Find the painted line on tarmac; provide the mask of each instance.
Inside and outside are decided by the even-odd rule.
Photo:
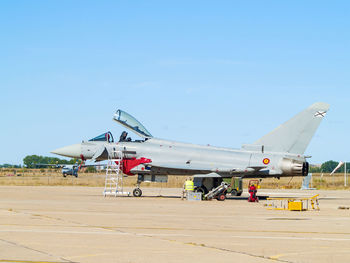
[[[273,260],[279,260],[280,257],[285,256],[285,254],[278,254],[276,255],[268,257]]]
[[[171,242],[175,242],[179,244],[186,245],[186,246],[191,245],[208,249],[214,249],[218,251],[221,251],[233,253],[237,253],[243,255],[249,256],[249,257],[265,259],[270,260],[281,262],[286,262],[290,263],[290,261],[281,260],[277,259],[271,259],[268,257],[261,255],[257,255],[244,252],[240,251],[230,250],[232,249],[226,249],[219,247],[210,246],[205,244],[187,243],[171,239],[170,239],[169,235],[167,236],[157,236],[150,234],[143,234],[128,232],[122,230],[114,227],[112,228],[108,228],[100,226],[91,226],[77,222],[69,221],[68,222],[73,223],[75,223],[79,224],[83,226],[92,227],[109,231],[111,232],[106,232],[102,231],[101,233],[105,234],[108,233],[118,233],[126,235],[138,237],[143,238],[155,238],[162,241]],[[60,218],[56,218],[48,217],[49,219],[53,219],[62,221],[67,222],[67,221],[64,220]],[[25,231],[30,232],[39,231],[37,230],[16,230],[19,231]],[[4,232],[12,232],[9,230],[1,230]],[[61,259],[71,262],[73,262],[68,260],[61,257]],[[73,231],[76,232],[80,233],[82,232],[77,231]],[[91,232],[94,233],[100,233],[98,232]],[[165,228],[169,230],[171,229],[169,228]],[[199,230],[201,229],[197,229],[195,230]],[[54,231],[52,232],[56,232],[58,231]],[[148,228],[143,228],[146,229]]]
[[[294,234],[316,234],[323,235],[321,234],[328,235],[350,235],[350,232],[328,232],[306,231],[299,231],[277,230],[262,230],[240,229],[222,229],[212,225],[212,229],[187,228],[173,227],[154,227],[124,226],[109,226],[87,225],[58,225],[62,227],[77,228],[94,228],[101,229],[109,231],[122,231],[118,233],[123,233],[125,234],[130,232],[124,232],[121,230],[152,230],[175,231],[193,231],[218,232],[233,232],[256,233],[271,233]],[[34,225],[12,224],[0,224],[0,226],[7,226],[42,227],[42,225]],[[0,230],[0,232],[32,231],[34,230],[21,230],[15,229],[17,230],[4,229],[6,230]],[[43,225],[46,227],[57,227],[57,225]],[[51,231],[49,230],[36,230],[39,231]],[[74,232],[81,233],[80,231],[76,231]],[[344,220],[348,220],[346,217]]]
[[[268,192],[258,191],[258,195],[272,195],[277,196],[275,195],[284,196],[306,196],[306,193],[301,193],[285,192]]]
[[[61,261],[60,262],[56,261],[39,261],[23,260],[12,260],[0,259],[0,262],[11,263],[66,263]]]
[[[230,236],[234,238],[251,239],[269,239],[288,240],[309,240],[326,241],[350,241],[350,238],[330,238],[312,237],[281,237],[263,236]]]
[[[101,232],[91,231],[68,231],[62,230],[64,231],[50,230],[21,230],[15,229],[17,230],[0,230],[0,232],[6,232],[11,233],[15,232],[22,233],[47,233],[66,234],[94,234],[117,235],[128,235],[128,233],[114,232],[105,232],[99,231]]]
[[[193,235],[179,234],[152,234],[142,233],[144,234],[140,233],[136,233],[136,235],[147,236],[157,236],[161,237],[163,236],[168,237],[166,236],[179,237],[193,237]]]
[[[130,235],[130,233],[117,232],[111,231],[106,232],[104,231],[70,231],[62,230],[64,231],[50,230],[0,230],[0,232],[5,232],[12,233],[10,232],[27,233],[42,233],[65,234],[81,234],[114,235]],[[291,240],[308,240],[329,241],[350,241],[350,238],[332,238],[310,237],[286,237],[264,236],[246,236],[234,235],[230,237],[236,238],[249,239],[268,239]],[[134,235],[141,236],[148,236],[171,237],[169,236],[176,237],[191,237],[194,235],[182,234],[177,234],[145,233],[134,233]],[[298,232],[293,232],[296,233]]]
[[[336,248],[326,247],[315,246],[314,248],[318,249],[317,250],[309,251],[300,251],[288,253],[274,255],[269,257],[270,258],[276,260],[280,259],[280,257],[288,257],[297,255],[302,256],[300,255],[306,256],[304,255],[317,254],[319,257],[321,254],[325,254],[327,255],[329,254],[329,249],[333,249],[332,250],[336,249],[336,252],[334,251],[337,255],[344,254],[347,256],[349,254],[347,249],[339,249],[339,247]],[[319,249],[321,248],[326,248],[328,249],[327,251],[323,251]]]
[[[130,233],[117,232],[111,231],[106,232],[104,231],[70,231],[62,230],[64,231],[50,230],[19,230],[15,229],[17,230],[0,230],[0,232],[6,232],[11,233],[15,232],[22,233],[44,233],[65,234],[84,234],[113,235],[130,235]],[[172,236],[177,237],[175,236],[184,237],[190,237],[193,235],[177,234],[166,234],[146,233],[135,233],[135,235],[144,236]]]
[[[55,257],[65,261],[66,262],[74,262],[62,257],[56,256],[49,253],[50,252],[43,251],[21,244],[18,243],[13,241],[2,239],[0,239],[0,241],[14,246],[19,247],[32,251],[48,256],[53,257]]]
[[[254,254],[247,252],[242,251],[238,251],[221,247],[217,247],[209,245],[204,244],[200,244],[193,242],[189,242],[185,243],[180,241],[175,240],[163,239],[164,240],[172,242],[175,242],[179,244],[194,246],[202,248],[211,249],[218,250],[216,251],[226,252],[243,255],[250,257],[252,257],[258,259],[263,259],[276,262],[277,261],[278,262],[293,263],[290,261],[286,260],[282,260],[278,258],[272,258],[267,256]]]
[[[107,256],[111,256],[111,254],[109,253],[101,253],[97,254],[88,254],[75,256],[71,256],[68,258],[73,259],[81,258],[94,257]]]

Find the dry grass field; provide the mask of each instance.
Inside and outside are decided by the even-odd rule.
[[[104,186],[104,180],[105,176],[104,172],[94,173],[88,173],[80,172],[78,178],[71,176],[63,177],[60,170],[48,169],[6,169],[2,168],[0,171],[0,185],[27,186],[86,186],[95,187]],[[350,186],[344,187],[344,174],[337,174],[331,177],[328,173],[321,176],[321,174],[313,174],[312,187],[319,189],[339,190],[350,189]],[[278,189],[299,189],[303,178],[299,177],[289,177],[280,179],[272,178],[263,179],[261,183],[261,188]],[[167,183],[142,183],[142,187],[151,187],[178,188],[182,186],[186,177],[184,176],[169,176]],[[124,177],[124,185],[127,187],[131,187],[135,185],[137,177],[135,176]],[[249,179],[244,179],[244,190],[247,186]]]

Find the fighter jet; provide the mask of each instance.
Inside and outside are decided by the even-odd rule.
[[[112,157],[117,152],[123,152],[123,163],[122,168],[125,175],[138,175],[138,183],[134,192],[134,196],[141,196],[143,192],[139,188],[141,182],[151,177],[153,181],[162,176],[173,175],[191,176],[199,174],[203,177],[214,178],[237,177],[248,178],[258,178],[292,176],[304,176],[308,174],[309,166],[304,153],[312,138],[329,108],[328,104],[319,102],[312,105],[266,135],[251,144],[247,144],[238,149],[191,144],[156,138],[138,121],[131,115],[119,109],[114,115],[113,119],[117,122],[142,138],[141,140],[132,140],[127,137],[127,133],[123,131],[119,141],[115,142],[111,133],[107,132],[88,141],[56,149],[51,153],[73,158],[90,159],[96,161],[105,160]],[[206,192],[210,190],[202,187],[201,191]]]

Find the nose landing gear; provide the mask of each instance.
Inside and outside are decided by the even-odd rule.
[[[139,174],[137,178],[138,178],[137,181],[136,186],[135,184],[136,188],[133,191],[133,196],[136,197],[141,197],[142,195],[142,190],[140,189],[140,185],[143,180],[144,182],[144,176]]]
[[[133,196],[136,197],[141,197],[142,195],[142,190],[141,189],[137,187],[137,189],[136,187],[133,191]]]

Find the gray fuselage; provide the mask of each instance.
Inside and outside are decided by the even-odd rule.
[[[131,173],[136,174],[140,173],[182,175],[191,175],[200,173],[204,174],[214,172],[224,177],[240,176],[245,177],[270,177],[293,176],[305,176],[305,168],[306,164],[304,156],[285,153],[268,152],[263,151],[263,147],[254,146],[255,150],[226,148],[220,147],[198,145],[194,144],[177,142],[154,138],[150,138],[143,141],[117,142],[85,142],[81,143],[81,155],[86,159],[92,159],[99,148],[104,147],[107,151],[99,157],[98,160],[104,160],[115,151],[119,151],[123,152],[125,158],[134,158],[138,159],[142,157],[152,160],[151,162],[140,167],[132,168]],[[69,156],[78,158],[80,156]]]

